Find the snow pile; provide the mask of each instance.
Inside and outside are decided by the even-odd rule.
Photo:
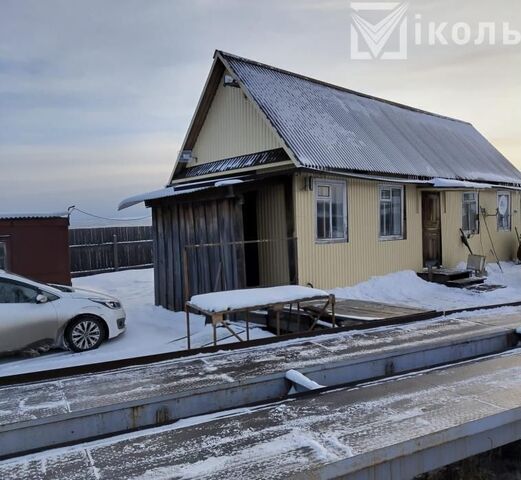
[[[503,274],[496,264],[488,264],[487,269],[489,273],[486,284],[502,285],[507,287],[487,292],[477,292],[465,289],[451,288],[438,284],[425,281],[418,277],[414,271],[402,271],[374,278],[351,287],[339,288],[330,291],[340,298],[364,300],[437,310],[440,311],[485,305],[507,303],[521,301],[521,265],[516,265],[510,262],[502,262]]]
[[[308,390],[314,390],[324,388],[324,386],[319,384],[316,382],[310,379],[298,371],[293,369],[289,369],[286,373],[285,377],[293,383],[303,387]]]
[[[315,297],[326,297],[330,294],[322,290],[294,285],[265,288],[257,288],[238,290],[231,292],[216,292],[192,296],[190,303],[208,312],[222,312],[259,306],[275,304],[286,304],[303,300]]]

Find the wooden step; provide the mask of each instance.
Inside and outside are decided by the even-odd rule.
[[[451,269],[440,268],[438,269],[433,269],[431,274],[426,270],[416,273],[419,277],[427,281],[444,284],[450,281],[462,279],[467,279],[471,277],[472,271],[464,269],[463,270]]]
[[[460,288],[464,288],[481,284],[483,284],[486,279],[486,277],[472,277],[470,278],[465,278],[453,280],[451,280],[445,283],[446,286],[451,287]]]

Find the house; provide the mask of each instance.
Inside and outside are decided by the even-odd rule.
[[[429,263],[451,267],[466,260],[468,251],[461,240],[460,228],[465,231],[474,252],[490,257],[493,247],[501,259],[512,259],[518,243],[513,231],[521,222],[520,172],[469,123],[370,96],[216,50],[210,72],[167,187],[122,201],[121,208],[144,201],[153,211],[156,287],[156,303],[171,309],[182,309],[184,299],[197,293],[248,286],[293,283],[327,289],[356,283],[374,276],[405,269],[419,270]]]
[[[38,281],[71,285],[68,231],[69,221],[68,212],[64,213],[38,214],[0,214],[0,269],[26,276]]]

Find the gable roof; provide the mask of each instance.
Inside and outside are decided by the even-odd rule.
[[[223,72],[227,70],[238,81],[246,96],[251,100],[274,130],[289,157],[299,166],[316,169],[392,175],[420,178],[443,178],[513,184],[521,184],[521,173],[469,123],[453,119],[363,94],[220,51],[216,51],[212,69],[182,149],[191,148],[189,143],[195,141]]]

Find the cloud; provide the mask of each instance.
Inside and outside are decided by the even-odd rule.
[[[103,216],[129,216],[128,212],[116,213],[118,203],[124,198],[142,191],[154,190],[165,184],[170,173],[177,153],[179,142],[174,140],[171,135],[154,134],[119,138],[106,144],[66,146],[60,145],[4,147],[0,151],[0,163],[2,174],[2,187],[0,191],[0,211],[22,212],[39,210],[62,211],[72,204],[81,208]],[[144,209],[139,209],[139,214],[143,214]]]
[[[240,0],[45,0],[2,0],[0,23],[0,210],[60,209],[72,202],[111,217],[121,197],[160,187],[166,182],[209,70],[214,49],[219,48],[371,94],[471,121],[515,163],[521,167],[520,127],[521,123],[521,65],[519,47],[507,49],[500,45],[438,48],[413,47],[407,62],[358,62],[348,60],[349,2],[341,0],[314,1],[302,0],[247,2]],[[521,11],[516,0],[457,2],[446,0],[414,0],[410,14],[420,13],[426,21],[509,21],[513,28],[521,29]]]

